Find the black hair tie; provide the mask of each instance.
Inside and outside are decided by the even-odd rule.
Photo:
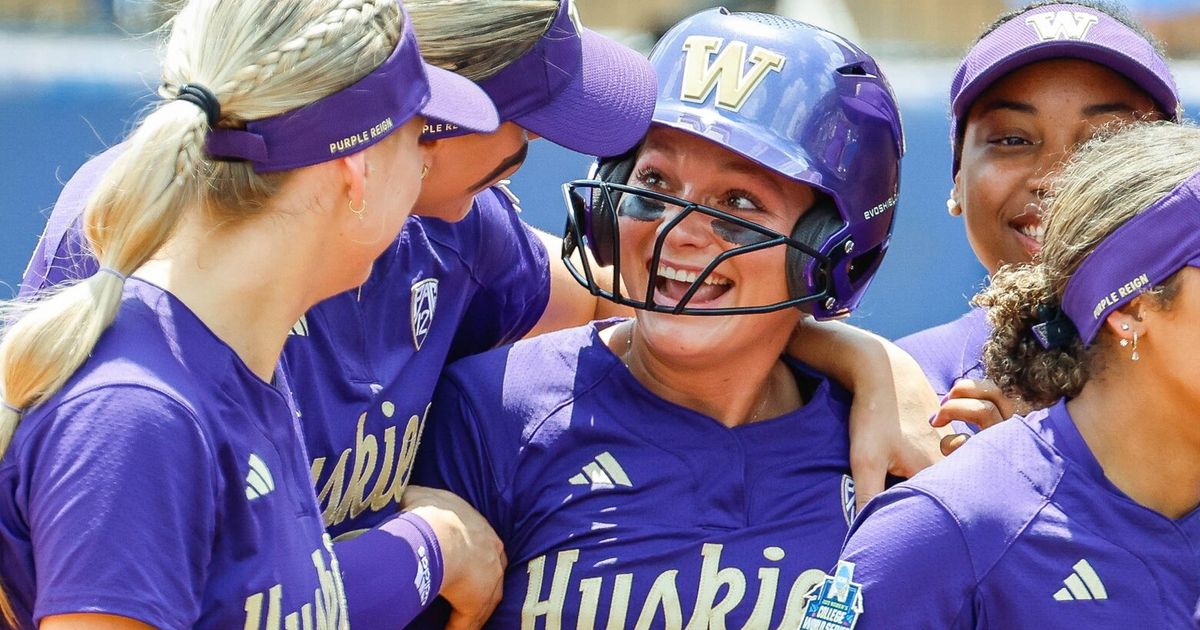
[[[175,99],[192,103],[201,108],[205,113],[210,127],[215,127],[221,117],[221,111],[220,104],[215,94],[205,86],[197,84],[184,84],[179,88],[179,92]]]
[[[1059,307],[1041,303],[1037,308],[1037,323],[1032,326],[1032,332],[1042,347],[1048,350],[1065,347],[1078,337],[1078,332],[1074,324]]]

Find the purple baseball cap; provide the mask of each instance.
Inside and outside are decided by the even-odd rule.
[[[401,5],[403,29],[394,51],[383,63],[354,84],[302,107],[273,117],[246,122],[245,129],[215,128],[208,134],[206,149],[214,157],[250,160],[256,172],[275,172],[315,164],[355,153],[376,144],[417,114],[447,121],[464,128],[482,132],[494,131],[500,123],[495,108],[482,89],[467,79],[422,62],[409,17]]]
[[[1182,120],[1182,106],[1175,82],[1166,61],[1147,39],[1112,16],[1086,6],[1069,4],[1054,4],[1031,9],[1012,18],[981,39],[966,55],[957,69],[951,85],[951,142],[955,149],[953,173],[957,173],[959,167],[958,140],[968,112],[977,98],[993,84],[1008,74],[1028,64],[1054,58],[1075,58],[1098,63],[1125,77],[1152,97],[1161,111],[1174,121]]]
[[[561,0],[558,11],[546,33],[523,55],[496,74],[479,83],[495,103],[502,121],[510,121],[555,143],[581,153],[605,157],[622,154],[637,145],[648,130],[655,103],[657,81],[649,61],[636,51],[581,26],[572,0]],[[423,136],[425,141],[470,133],[440,119],[429,123]]]
[[[1086,347],[1094,340],[1109,314],[1125,305],[1142,293],[1160,284],[1185,266],[1200,267],[1200,171],[1172,191],[1113,231],[1086,256],[1067,283],[1062,302],[1062,309],[1075,326]]]

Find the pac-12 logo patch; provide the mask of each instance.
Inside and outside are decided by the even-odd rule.
[[[840,560],[833,576],[826,576],[822,582],[816,585],[805,595],[806,605],[805,616],[801,625],[801,630],[853,630],[863,611],[863,599],[860,584],[853,582],[854,563]]]
[[[430,278],[418,282],[412,285],[411,292],[410,320],[413,339],[416,350],[420,350],[430,330],[436,307],[438,291],[438,279]]]
[[[857,516],[857,506],[855,488],[855,484],[852,477],[848,475],[843,475],[841,486],[841,500],[845,519],[848,526],[853,524],[853,522]]]

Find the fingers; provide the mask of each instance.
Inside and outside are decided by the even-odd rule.
[[[953,420],[960,420],[972,423],[983,429],[999,423],[1006,419],[1006,418],[992,401],[972,398],[959,398],[955,399],[948,399],[939,409],[930,422],[933,427],[945,427]]]
[[[946,436],[941,440],[940,447],[941,451],[944,455],[948,456],[963,445],[970,437],[970,435],[964,434],[955,434]]]
[[[851,471],[854,484],[855,500],[858,510],[861,511],[871,499],[885,489],[885,480],[888,467],[886,462],[867,457],[856,458],[852,456],[851,461]]]

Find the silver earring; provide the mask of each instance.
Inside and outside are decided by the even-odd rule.
[[[1134,330],[1133,336],[1131,361],[1139,361],[1140,357],[1137,347],[1138,339],[1138,332]]]
[[[1130,344],[1129,339],[1123,337],[1118,344],[1122,347],[1126,347]],[[1122,323],[1120,327],[1122,331],[1129,331],[1130,327],[1128,323]]]
[[[958,217],[961,213],[961,210],[957,201],[951,197],[946,200],[946,204],[947,210],[950,216]]]

